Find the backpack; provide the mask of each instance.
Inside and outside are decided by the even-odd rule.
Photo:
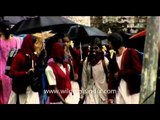
[[[5,73],[5,75],[9,76],[9,72],[14,58],[18,52],[18,49],[16,48],[12,48],[9,53],[8,56],[6,64]]]

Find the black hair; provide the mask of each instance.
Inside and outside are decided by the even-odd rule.
[[[67,37],[68,37],[70,41],[70,37],[67,33],[63,33],[62,38],[64,42],[64,38]]]
[[[35,44],[37,39],[36,37],[32,35],[32,40],[33,44]]]
[[[118,53],[118,49],[123,46],[124,46],[123,41],[123,40],[122,36],[118,33],[111,33],[108,37],[108,41],[112,43],[111,44],[114,50]]]
[[[68,37],[70,39],[68,34],[66,33],[56,33],[56,35],[53,35],[55,36],[48,38],[51,39],[55,39],[52,41],[56,41],[56,42],[60,39],[62,39],[62,42],[64,37]]]
[[[0,22],[0,33],[1,31],[4,35],[6,40],[7,39],[8,39],[10,35],[10,23],[11,22],[7,21],[4,20]]]
[[[90,44],[92,48],[92,46],[97,46],[99,46],[97,47],[102,48],[102,43],[100,39],[100,38],[97,37],[93,39]]]
[[[89,56],[88,54],[87,64],[87,66],[89,61],[90,63],[93,59],[97,59],[95,55],[94,53],[93,55],[93,46],[98,46],[101,50],[102,48],[102,43],[100,39],[100,38],[97,37],[95,38],[90,42],[90,47],[91,45]],[[93,78],[93,74],[92,65],[91,64],[90,69],[91,77],[90,75],[91,79]],[[101,58],[104,59],[104,53],[102,51],[98,54],[101,55]]]
[[[57,33],[55,36],[57,40],[60,39],[64,38],[63,37],[63,34],[61,33]]]
[[[55,58],[57,57],[53,58],[55,62],[62,64],[64,64],[64,56],[61,60],[61,58]]]

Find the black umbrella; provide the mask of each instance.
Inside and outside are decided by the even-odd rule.
[[[106,33],[102,31],[97,28],[83,25],[78,25],[74,26],[70,27],[70,28],[68,32],[68,34],[71,40],[72,39],[74,42],[75,46],[79,47],[77,46],[79,46],[81,53],[81,61],[82,59],[82,53],[83,55],[82,51],[82,47],[84,46],[85,43],[85,45],[89,43],[94,39],[98,37],[99,38],[102,40],[106,39],[107,38],[107,34]]]
[[[102,31],[97,28],[83,25],[78,25],[74,26],[71,26],[68,32],[68,34],[72,40],[75,40],[73,41],[77,44],[79,44],[80,41],[82,44],[90,43],[89,42],[97,37],[101,39],[102,40],[106,39],[107,38],[107,34],[106,33]]]
[[[107,34],[106,33],[102,31],[97,28],[83,25],[78,25],[70,27],[69,32],[68,30],[68,34],[69,34],[71,38],[78,37],[99,37],[101,39],[106,39],[107,38]]]
[[[40,32],[48,30],[54,30],[56,32],[61,30],[64,29],[68,28],[68,30],[71,25],[76,25],[76,23],[68,19],[61,16],[38,16],[34,17],[31,17],[21,21],[16,24],[15,25],[11,30],[13,34],[29,34],[33,33]]]
[[[9,21],[12,25],[13,25],[25,19],[27,17],[23,16],[3,16],[3,20]]]

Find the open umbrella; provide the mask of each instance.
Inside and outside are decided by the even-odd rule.
[[[54,30],[56,32],[61,30],[64,29],[68,28],[68,30],[71,25],[76,25],[76,23],[68,19],[61,16],[34,16],[36,17],[31,17],[21,21],[14,25],[12,29],[11,30],[12,33],[17,35],[18,34],[29,34],[39,32],[50,30]]]
[[[107,34],[106,33],[102,31],[97,28],[83,25],[78,25],[74,26],[71,26],[68,32],[68,34],[70,37],[75,43],[75,44],[79,44],[81,42],[83,44],[89,43],[90,41],[97,37],[101,39],[102,40],[103,40],[107,38]]]
[[[128,41],[130,47],[134,48],[142,52],[144,51],[144,47],[146,32],[146,30],[142,31],[138,33],[131,36]]]
[[[81,61],[82,59],[82,47],[84,44],[88,44],[89,43],[94,39],[97,37],[101,39],[102,40],[106,39],[107,38],[107,34],[106,33],[102,31],[97,28],[83,25],[74,25],[76,26],[71,26],[68,32],[68,34],[71,40],[72,39],[74,42],[75,46],[80,46],[81,56]]]
[[[99,37],[101,39],[106,39],[107,38],[107,34],[104,32],[95,27],[93,27],[82,25],[78,25],[70,27],[69,31],[68,32],[68,33],[71,38],[78,37]]]
[[[146,34],[146,30],[144,30],[140,32],[136,34],[135,34],[128,39],[130,39],[137,38],[143,36],[147,35]]]
[[[3,20],[9,21],[12,25],[14,25],[19,22],[25,19],[27,17],[23,16],[3,16]]]

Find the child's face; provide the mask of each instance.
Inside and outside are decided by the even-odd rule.
[[[93,46],[93,53],[94,55],[98,55],[101,51],[101,49],[97,46]]]
[[[68,37],[64,37],[63,39],[64,45],[65,43],[68,47],[69,45],[69,43],[70,41]]]

